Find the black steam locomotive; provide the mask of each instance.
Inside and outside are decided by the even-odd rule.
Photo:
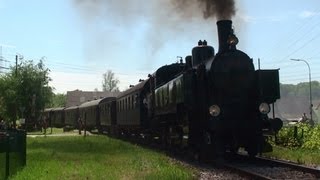
[[[237,39],[233,32],[231,20],[217,21],[219,41],[219,49],[216,54],[212,46],[208,46],[206,41],[199,41],[197,46],[192,50],[192,56],[187,56],[185,63],[181,62],[163,66],[145,80],[123,92],[118,97],[100,100],[82,105],[78,108],[65,109],[65,114],[70,114],[69,110],[80,116],[90,129],[96,128],[103,132],[107,132],[116,136],[134,136],[149,142],[156,141],[168,147],[185,148],[191,149],[202,157],[209,155],[221,156],[227,151],[236,152],[239,148],[243,148],[252,156],[267,150],[268,145],[263,134],[277,132],[282,126],[282,121],[277,118],[269,118],[270,106],[280,97],[279,86],[279,75],[278,70],[255,70],[252,60],[246,53],[236,49]],[[77,115],[67,115],[64,122],[76,122]],[[92,110],[84,111],[91,106]],[[71,117],[75,119],[67,119]]]
[[[227,150],[232,151],[236,151],[241,147],[245,148],[250,155],[255,155],[268,147],[263,136],[264,132],[269,131],[277,132],[282,126],[282,122],[279,118],[270,119],[267,115],[270,111],[270,105],[280,98],[278,70],[255,70],[252,60],[248,55],[241,51],[236,49],[236,45],[238,41],[237,37],[233,34],[232,23],[230,20],[217,21],[219,41],[219,51],[215,54],[214,49],[210,46],[208,46],[206,41],[199,41],[198,46],[192,49],[192,56],[186,57],[186,64],[174,64],[159,68],[150,80],[154,80],[155,90],[151,90],[151,101],[155,100],[151,110],[152,117],[150,121],[158,127],[162,126],[165,128],[163,136],[168,137],[168,143],[180,142],[182,137],[188,134],[188,145],[199,152],[204,151],[214,152],[219,155],[223,153]],[[181,138],[177,140],[173,139],[172,137]]]

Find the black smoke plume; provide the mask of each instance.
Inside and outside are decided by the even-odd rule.
[[[191,14],[198,9],[200,9],[201,10],[203,14],[203,18],[207,19],[210,18],[215,18],[218,20],[227,19],[231,19],[233,15],[234,16],[236,11],[235,7],[235,3],[234,0],[171,0],[172,4],[178,9],[184,13],[187,14],[192,13],[189,15],[193,15]],[[192,11],[188,10],[188,6],[189,8],[191,6],[196,6],[196,8]]]
[[[178,47],[180,42],[188,40],[196,42],[201,38],[205,38],[211,42],[217,38],[216,33],[216,27],[215,20],[226,19],[231,19],[235,12],[235,4],[233,0],[73,0],[72,4],[83,23],[82,29],[84,33],[85,51],[89,59],[106,59],[107,54],[102,54],[108,52],[104,49],[111,49],[122,46],[120,42],[130,43],[135,47],[148,45],[143,49],[153,55],[165,46],[167,42],[173,41]],[[143,32],[144,36],[141,42],[130,41],[130,39],[120,39],[134,34],[135,30],[140,29],[136,27],[142,24],[144,25]],[[121,31],[126,35],[117,35]]]

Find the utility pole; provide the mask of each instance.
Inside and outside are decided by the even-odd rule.
[[[18,55],[16,55],[15,58],[15,78],[17,78],[17,74],[18,70],[17,66],[18,64]],[[17,101],[15,104],[15,115],[17,118],[17,111],[18,107],[17,106]],[[16,120],[14,120],[13,123],[15,130],[16,128]]]
[[[17,78],[17,71],[18,59],[18,55],[16,55],[15,58],[15,65],[16,63],[15,68],[15,75]]]
[[[305,63],[306,63],[307,67],[308,65],[309,75],[309,91],[310,97],[309,95],[310,101],[310,118],[312,123],[313,123],[312,110],[313,105],[312,102],[312,92],[311,77],[311,70],[309,64],[306,60],[300,59],[291,59],[289,60],[296,61],[301,61]]]

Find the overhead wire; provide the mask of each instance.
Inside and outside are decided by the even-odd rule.
[[[271,54],[273,50],[273,49],[277,49],[283,45],[283,42],[288,42],[292,40],[296,39],[296,35],[300,33],[304,27],[308,26],[316,16],[315,15],[313,16],[309,19],[308,23],[303,23],[294,31],[287,36],[276,42],[273,48],[269,48],[269,51],[265,54]],[[313,11],[317,12],[320,11],[320,8],[317,8]]]
[[[267,54],[271,54],[270,52],[277,47],[278,47],[279,49],[280,45],[285,44],[282,42],[289,42],[293,40],[295,40],[293,42],[289,43],[287,43],[286,49],[290,49],[290,48],[295,46],[297,43],[306,39],[305,37],[308,35],[310,36],[311,33],[305,33],[299,32],[304,28],[309,26],[310,25],[311,27],[307,28],[313,31],[314,31],[316,27],[320,24],[317,20],[315,24],[314,24],[312,20],[319,15],[314,15],[310,18],[309,18],[307,23],[304,23],[295,31],[281,40],[278,41],[272,49],[271,47]],[[267,62],[267,64],[273,64],[276,62],[277,64],[282,62],[291,55],[298,52],[299,51],[309,43],[317,38],[318,34],[311,39],[310,39],[297,49],[296,49],[285,56],[281,59],[280,60],[274,52],[274,55],[269,59],[275,59],[277,60],[272,60]],[[318,8],[314,10],[314,12],[318,12],[320,9],[320,8]]]

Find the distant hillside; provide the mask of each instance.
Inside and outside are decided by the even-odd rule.
[[[280,89],[281,95],[281,99],[276,102],[275,104],[275,108],[276,116],[281,118],[282,119],[296,119],[301,118],[302,114],[306,113],[309,118],[310,116],[310,112],[309,107],[310,109],[309,94],[309,83],[303,82],[296,85],[290,84],[281,84]],[[320,115],[320,83],[317,81],[313,81],[312,84],[312,94],[313,110],[314,114],[313,115],[313,119],[315,120],[318,118],[318,122],[320,120],[320,116],[319,118],[316,116]]]

